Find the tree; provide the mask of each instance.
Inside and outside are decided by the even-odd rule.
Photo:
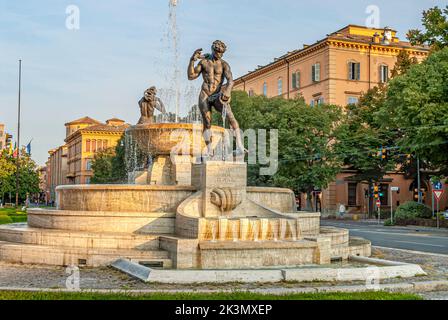
[[[337,130],[338,142],[335,146],[338,156],[341,158],[346,169],[350,169],[354,171],[352,179],[356,181],[369,183],[370,185],[381,180],[387,172],[395,168],[395,163],[393,158],[395,133],[388,128],[381,126],[381,122],[377,114],[384,104],[387,90],[387,86],[381,85],[370,90],[359,100],[358,104],[347,106],[347,111]]]
[[[419,156],[426,166],[435,170],[439,170],[448,176],[448,47],[432,54],[421,64],[412,66],[406,73],[394,79],[390,82],[385,105],[382,111],[383,126],[394,127],[400,134],[397,141],[403,153],[414,153]]]
[[[422,31],[417,29],[410,30],[407,35],[407,37],[413,45],[428,45],[435,51],[439,50],[447,46],[448,42],[448,6],[442,9],[435,7],[423,12],[422,23],[426,30]]]
[[[415,57],[411,57],[409,53],[407,51],[403,50],[401,51],[400,51],[397,57],[397,60],[394,67],[391,71],[391,77],[394,78],[398,76],[407,72],[411,66],[417,64],[418,62],[417,58]]]
[[[109,148],[107,149],[96,153],[94,159],[92,163],[92,169],[94,173],[90,183],[97,184],[103,184],[112,183],[113,179],[112,161],[115,156],[114,148]]]
[[[308,194],[307,208],[311,207],[312,192],[317,189],[324,189],[334,180],[342,165],[336,156],[333,146],[335,139],[335,129],[341,116],[340,108],[336,106],[319,105],[315,107],[311,107],[305,103],[303,99],[286,100],[281,98],[267,98],[263,96],[250,97],[244,92],[234,92],[232,100],[232,110],[239,121],[242,129],[278,129],[279,144],[279,167],[277,173],[272,176],[259,176],[258,166],[249,166],[249,183],[259,185],[268,185],[288,188]]]
[[[0,156],[0,187],[1,203],[3,203],[4,195],[11,192],[15,192],[15,185],[11,184],[11,180],[10,177],[14,175],[16,170],[16,168],[13,162],[11,161],[10,156],[8,156],[6,151],[3,151]]]
[[[19,200],[24,201],[28,195],[35,193],[39,193],[39,176],[36,163],[32,160],[28,154],[22,149],[20,153],[19,164]],[[0,156],[0,189],[1,197],[3,200],[6,193],[16,193],[16,159],[4,152]]]

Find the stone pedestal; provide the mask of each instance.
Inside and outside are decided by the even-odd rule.
[[[247,164],[242,162],[209,161],[199,164],[193,164],[192,169],[192,185],[202,192],[202,217],[210,217],[231,216],[232,210],[245,201],[246,197]]]
[[[146,183],[150,185],[168,185],[191,186],[191,176],[192,156],[186,156],[176,155],[172,157],[170,156],[160,156],[156,157],[152,165],[148,169],[147,179]]]

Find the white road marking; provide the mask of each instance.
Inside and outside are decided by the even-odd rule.
[[[439,247],[447,247],[442,245],[438,245],[423,243],[408,241],[402,241],[392,240],[393,242],[404,243],[420,245],[426,246]]]

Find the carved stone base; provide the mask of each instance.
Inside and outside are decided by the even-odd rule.
[[[192,156],[173,156],[174,162],[170,156],[157,156],[152,165],[148,169],[146,184],[153,185],[168,185],[191,186],[191,178]]]

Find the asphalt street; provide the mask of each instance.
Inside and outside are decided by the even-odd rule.
[[[433,253],[444,254],[448,254],[448,230],[439,230],[431,228],[411,227],[386,227],[375,222],[371,221],[349,221],[323,220],[320,223],[324,226],[333,226],[348,229],[350,230],[350,235],[364,238],[370,240],[373,246],[377,246]]]

